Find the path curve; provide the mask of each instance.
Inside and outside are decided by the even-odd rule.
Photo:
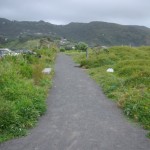
[[[145,137],[146,131],[145,131],[136,125],[127,121],[127,120],[122,113],[121,110],[116,107],[116,104],[106,98],[97,85],[81,68],[75,67],[76,65],[71,59],[70,57],[63,54],[59,54],[57,58],[55,69],[56,73],[54,80],[53,88],[51,89],[50,94],[47,101],[48,107],[47,113],[40,120],[38,124],[31,132],[28,136],[6,142],[0,145],[0,150],[150,150],[150,140]]]

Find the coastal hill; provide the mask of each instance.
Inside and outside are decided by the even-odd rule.
[[[107,46],[116,45],[130,45],[135,46],[146,45],[150,45],[150,28],[144,27],[145,26],[129,25],[122,25],[113,23],[109,23],[96,21],[88,23],[75,23],[73,22],[66,25],[55,25],[47,22],[41,21],[17,21],[13,20],[13,21],[7,19],[1,18],[0,19],[0,39],[14,39],[22,37],[31,36],[49,36],[62,37],[67,39],[71,41],[77,42],[82,41],[87,43],[92,46],[103,45],[109,45]]]

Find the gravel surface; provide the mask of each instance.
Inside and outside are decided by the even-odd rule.
[[[146,136],[146,131],[141,128],[137,125],[128,121],[124,116],[119,108],[117,108],[116,104],[111,101],[107,99],[95,82],[80,68],[76,67],[76,64],[72,61],[70,57],[63,54],[59,54],[57,58],[55,69],[56,72],[54,80],[53,87],[50,91],[49,96],[47,100],[48,109],[46,113],[39,121],[38,125],[34,129],[30,130],[30,134],[28,136],[6,142],[0,145],[0,150],[150,150],[150,140]]]

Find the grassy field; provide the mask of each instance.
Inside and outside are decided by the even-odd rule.
[[[89,56],[87,60],[84,53],[74,52],[70,52],[66,53],[74,56],[76,62],[80,64],[81,67],[86,68],[91,77],[101,86],[104,92],[109,98],[117,102],[118,107],[122,108],[124,113],[130,118],[131,118],[135,121],[140,123],[144,128],[150,130],[150,47],[129,47],[125,46],[119,47],[113,47],[109,48],[109,52],[102,49],[93,50],[89,50]],[[105,71],[109,68],[113,68],[114,72],[112,73]]]
[[[55,47],[50,49],[41,49],[36,52],[42,56],[40,58],[34,55],[28,55],[10,56],[0,59],[0,142],[5,141],[9,139],[27,134],[27,129],[33,127],[37,122],[39,117],[45,113],[46,109],[46,100],[48,91],[52,83],[52,78],[54,71],[49,75],[43,75],[42,70],[46,67],[52,67],[55,59],[56,51]]]

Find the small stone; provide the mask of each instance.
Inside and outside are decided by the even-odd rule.
[[[113,68],[109,68],[108,67],[107,72],[114,72],[114,69]]]
[[[45,74],[50,74],[51,70],[51,68],[46,68],[41,72]]]

